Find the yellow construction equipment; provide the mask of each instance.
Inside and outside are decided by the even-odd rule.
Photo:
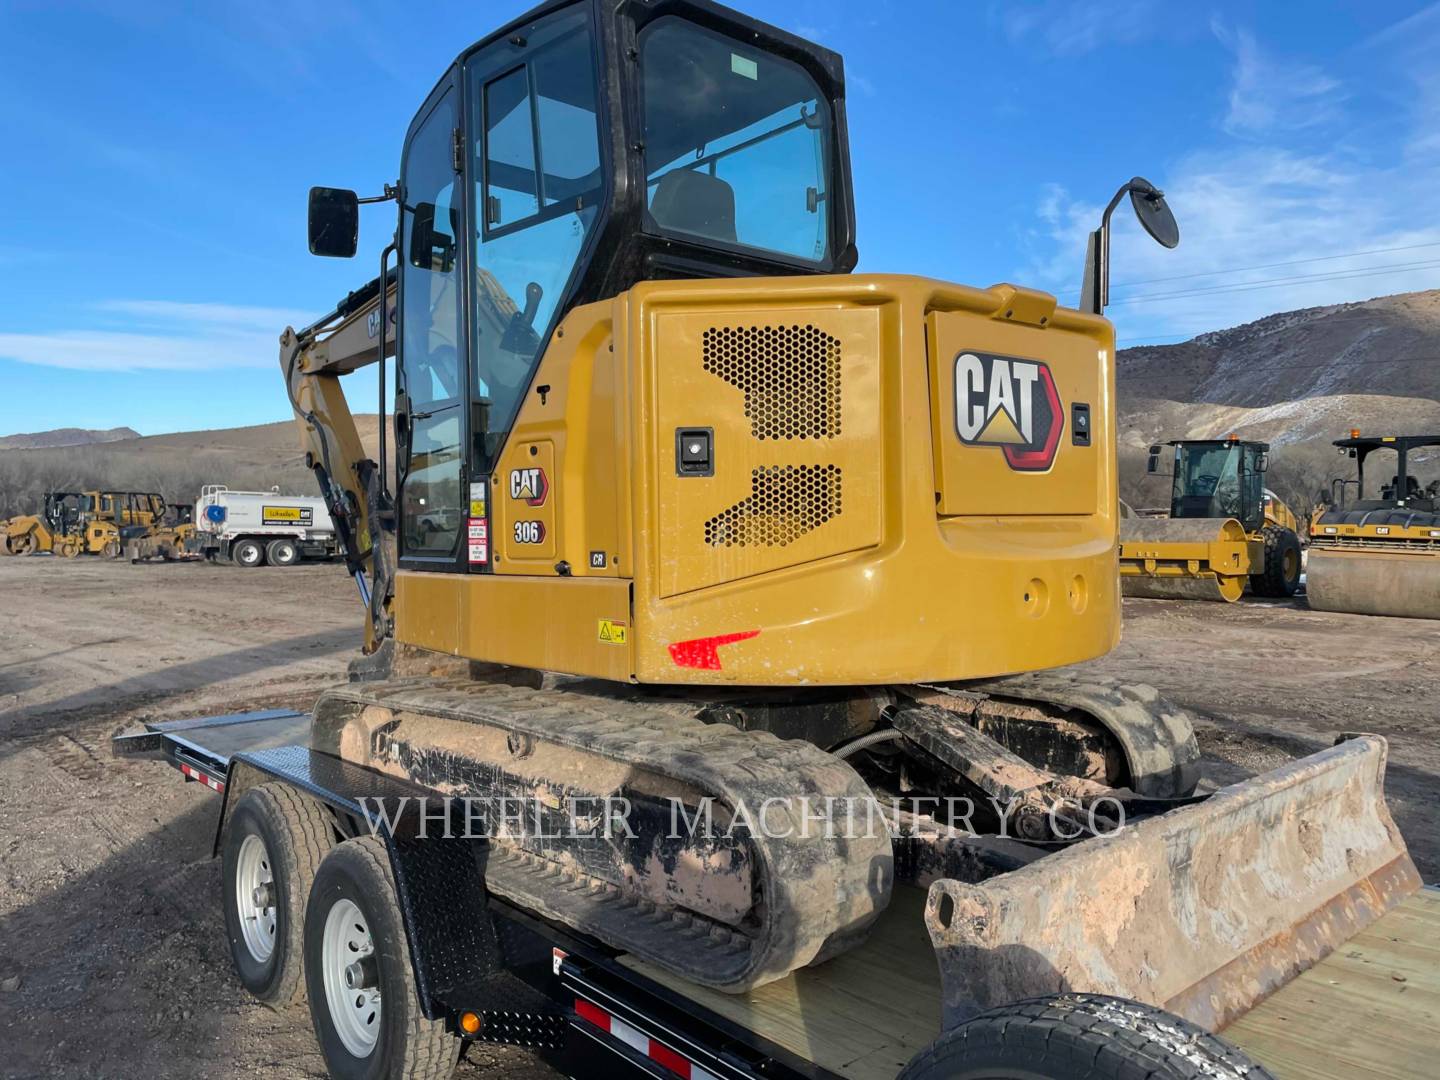
[[[108,558],[120,558],[126,544],[151,535],[162,529],[167,507],[162,496],[153,492],[92,490],[83,492],[51,492],[46,494],[42,513],[20,516],[5,522],[3,532],[3,549],[6,554],[24,555],[50,552],[62,557],[72,558],[84,554],[103,555]]]
[[[367,1059],[418,1064],[455,1001],[454,979],[398,992],[394,964],[428,970],[427,923],[414,925],[408,954],[377,858],[406,859],[413,846],[376,847],[339,794],[303,841],[307,859],[341,836],[311,877],[254,876],[268,836],[261,785],[285,789],[286,821],[312,822],[304,800],[351,783],[537,806],[541,832],[489,822],[482,888],[525,913],[694,982],[741,994],[858,943],[898,890],[927,890],[926,923],[943,977],[947,1023],[1026,997],[1080,989],[1132,996],[1218,1027],[1419,886],[1382,796],[1384,741],[1366,736],[1211,797],[1197,796],[1198,750],[1189,716],[1149,688],[1043,671],[1106,654],[1120,634],[1114,331],[1103,312],[1111,213],[1127,194],[1148,233],[1172,247],[1179,233],[1159,190],[1138,177],[1117,191],[1090,243],[1081,311],[1034,289],[852,272],[857,262],[840,56],[705,0],[545,4],[464,52],[426,99],[406,137],[397,187],[398,228],[375,280],[314,325],[282,335],[280,359],[306,451],[368,611],[365,651],[349,685],[323,694],[308,721],[305,747],[257,753],[219,782],[236,808],[225,842],[232,952],[247,987],[273,1001],[296,986],[295,919],[305,920],[305,972],[316,1032],[335,1075],[372,1075]],[[314,188],[309,202],[312,253],[353,256],[361,200],[353,191]],[[394,399],[379,363],[379,460],[366,458],[339,380],[396,352]],[[597,806],[624,801],[626,831],[596,836]],[[386,492],[386,430],[394,431],[396,493]],[[349,940],[372,960],[333,968]],[[451,881],[477,869],[461,846]]]
[[[1287,597],[1294,594],[1300,581],[1302,557],[1296,516],[1274,493],[1263,487],[1262,477],[1268,465],[1268,444],[1230,437],[1223,440],[1176,440],[1167,444],[1174,448],[1171,503],[1168,517],[1123,517],[1120,526],[1120,568],[1123,593],[1130,596],[1234,602],[1249,588],[1256,596]],[[1163,448],[1151,446],[1147,470],[1156,474]]]
[[[1440,446],[1440,435],[1364,436],[1356,430],[1334,444],[1356,462],[1356,478],[1334,480],[1331,505],[1319,508],[1311,518],[1306,588],[1310,607],[1319,610],[1433,619],[1440,618],[1440,471],[1430,457],[1431,481],[1422,483],[1417,451]],[[1382,482],[1371,486],[1372,497],[1366,497],[1365,465],[1377,451],[1394,463],[1381,471]],[[1349,487],[1354,489],[1353,498],[1345,498]],[[1385,472],[1392,473],[1388,483],[1382,481]]]

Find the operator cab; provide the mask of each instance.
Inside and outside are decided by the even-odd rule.
[[[1350,438],[1335,441],[1334,445],[1356,461],[1356,480],[1337,479],[1332,482],[1331,499],[1334,509],[1360,512],[1393,509],[1433,512],[1440,508],[1440,454],[1425,455],[1417,451],[1440,446],[1440,435],[1394,436],[1363,436],[1354,431]],[[1370,465],[1372,480],[1367,486],[1366,478],[1367,461]],[[1346,501],[1346,490],[1353,486],[1353,497]],[[1369,461],[1377,452],[1381,457]]]
[[[1174,450],[1170,518],[1235,518],[1250,533],[1258,531],[1264,522],[1264,500],[1263,475],[1268,467],[1269,444],[1230,438],[1222,440],[1175,440],[1168,443]],[[1162,446],[1156,444],[1150,448],[1148,472],[1156,473]]]
[[[413,569],[489,572],[467,560],[462,531],[472,485],[491,477],[552,332],[573,306],[614,297],[642,280],[846,273],[857,263],[844,112],[843,68],[839,55],[705,0],[658,0],[648,3],[577,0],[545,4],[467,50],[441,79],[409,128],[401,161],[396,399],[400,566]],[[348,256],[355,250],[357,198],[353,192],[311,190],[311,251]]]

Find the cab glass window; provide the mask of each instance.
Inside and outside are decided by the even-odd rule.
[[[443,96],[414,135],[407,152],[402,179],[404,198],[402,284],[404,315],[400,343],[399,394],[396,411],[397,444],[404,472],[400,482],[400,557],[447,561],[456,558],[462,513],[462,398],[458,347],[461,341],[460,270],[460,223],[463,219],[452,155],[453,133],[457,122],[454,93]]]
[[[586,10],[574,8],[539,21],[526,33],[524,50],[509,48],[506,66],[497,65],[494,54],[483,54],[474,60],[476,99],[471,112],[478,129],[471,141],[478,159],[473,166],[479,222],[474,246],[472,464],[477,473],[490,471],[499,455],[551,329],[559,303],[597,217],[603,195],[596,79],[590,23]]]
[[[647,26],[640,35],[647,204],[652,226],[660,231],[756,249],[820,265],[829,262],[829,182],[833,152],[831,109],[813,80],[800,66],[675,17],[664,17]]]

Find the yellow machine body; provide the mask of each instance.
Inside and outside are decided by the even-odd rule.
[[[1118,641],[1113,330],[1105,319],[1057,307],[1053,296],[1005,285],[978,290],[913,277],[848,275],[643,283],[609,301],[574,308],[558,328],[532,381],[549,392],[528,396],[475,516],[489,515],[495,573],[464,575],[403,571],[396,576],[395,635],[400,643],[479,660],[646,683],[844,685],[985,677],[1063,665],[1103,655]],[[677,432],[706,430],[713,435],[713,475],[678,475]],[[1049,439],[1026,459],[1023,439],[1036,440],[1034,407],[1049,410]],[[994,357],[1016,360],[1008,386]],[[1086,430],[1072,430],[1078,406]],[[974,357],[991,357],[987,376]]]
[[[1440,522],[1433,513],[1421,513],[1398,516],[1398,523],[1388,523],[1390,515],[1373,515],[1381,520],[1365,521],[1366,514],[1347,514],[1322,508],[1315,513],[1310,524],[1311,542],[1307,564],[1307,595],[1313,609],[1398,617],[1440,619]]]
[[[1203,599],[1232,602],[1242,597],[1248,577],[1263,561],[1263,541],[1247,535],[1242,525],[1234,519],[1203,519],[1131,518],[1122,524],[1120,550],[1122,585],[1125,594],[1139,597]]]
[[[1423,469],[1424,453],[1440,446],[1440,435],[1365,436],[1356,430],[1334,444],[1356,461],[1356,479],[1334,481],[1331,492],[1342,495],[1331,505],[1318,505],[1311,516],[1307,585],[1309,605],[1318,610],[1401,617],[1440,619],[1440,479],[1423,486],[1416,476],[1417,465]],[[1367,462],[1373,479],[1378,470],[1381,483],[1366,487]],[[1355,497],[1347,504],[1342,492],[1353,483]],[[1390,484],[1382,483],[1393,468]]]
[[[1124,595],[1156,599],[1183,599],[1234,602],[1243,596],[1248,585],[1260,595],[1287,596],[1294,593],[1302,570],[1297,518],[1286,504],[1259,482],[1269,450],[1265,444],[1242,441],[1233,436],[1225,440],[1179,440],[1169,444],[1176,448],[1176,473],[1168,517],[1125,516],[1121,523],[1119,555],[1122,588]],[[1154,473],[1161,447],[1152,447],[1150,471]],[[1228,484],[1232,494],[1224,499],[1219,492]]]

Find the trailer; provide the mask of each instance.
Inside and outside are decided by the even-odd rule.
[[[505,881],[528,869],[423,800],[434,792],[348,762],[311,746],[311,716],[288,708],[146,724],[143,731],[114,738],[116,754],[161,757],[191,781],[220,795],[214,851],[224,862],[224,916],[240,979],[259,999],[281,1004],[308,996],[318,1036],[364,1047],[374,1024],[404,1022],[410,1037],[432,1039],[431,1076],[447,1076],[461,1052],[452,1039],[528,1047],[569,1077],[641,1077],[704,1080],[932,1080],[951,1075],[931,1051],[946,1024],[942,978],[924,920],[925,890],[902,887],[864,945],[741,995],[701,987],[507,900]],[[1440,891],[1426,887],[1225,1029],[1225,1036],[1266,1066],[1246,1066],[1202,1029],[1134,1002],[1074,993],[1007,1010],[991,1034],[1022,1040],[1044,1033],[1091,1040],[1086,1052],[1157,1038],[1174,1054],[1151,1077],[1350,1078],[1425,1076],[1438,1050],[1434,1009],[1440,997]],[[327,898],[352,918],[338,930],[325,915]],[[555,889],[584,895],[589,887],[578,877]],[[375,956],[389,958],[389,976],[378,986]],[[1112,1075],[1063,1070],[1034,1075]]]
[[[288,566],[303,560],[327,560],[336,557],[338,550],[335,526],[323,499],[316,496],[287,495],[274,488],[267,492],[238,491],[219,484],[203,486],[193,511],[194,533],[188,548],[213,560],[222,559],[249,568],[265,565]]]

